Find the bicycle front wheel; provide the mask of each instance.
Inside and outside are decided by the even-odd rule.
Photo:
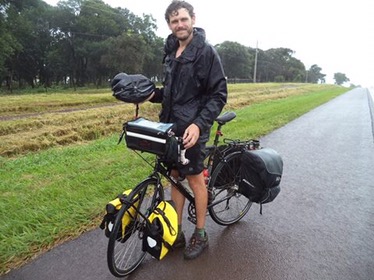
[[[252,202],[246,197],[238,192],[239,187],[238,186],[240,179],[240,172],[241,152],[237,151],[229,154],[223,160],[218,163],[213,172],[210,182],[210,188],[212,189],[213,201],[209,207],[209,213],[213,220],[217,223],[225,226],[230,225],[242,219],[249,210],[252,204]]]
[[[141,263],[145,257],[146,252],[142,250],[142,239],[144,234],[144,230],[146,226],[146,218],[150,215],[157,204],[163,197],[162,188],[157,188],[158,181],[154,178],[149,178],[144,181],[135,187],[128,197],[128,202],[123,204],[117,215],[109,240],[107,254],[108,267],[111,273],[117,277],[123,277],[134,271]],[[130,223],[128,220],[131,218]]]

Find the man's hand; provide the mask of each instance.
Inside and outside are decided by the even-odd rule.
[[[145,100],[137,104],[142,104],[152,99],[155,94],[154,90],[149,97]]]
[[[195,124],[190,124],[192,125],[188,126],[184,133],[183,138],[183,144],[185,148],[186,149],[190,148],[195,145],[198,140],[200,136],[200,131],[199,127]]]

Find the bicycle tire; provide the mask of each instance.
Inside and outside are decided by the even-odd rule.
[[[238,192],[238,184],[240,180],[240,168],[241,151],[237,151],[229,154],[215,166],[210,182],[210,187],[212,191],[213,200],[209,208],[209,213],[212,219],[218,224],[226,226],[236,223],[244,217],[251,207],[252,203],[248,198]]]
[[[143,234],[146,224],[145,218],[149,216],[160,200],[163,200],[163,190],[157,186],[158,182],[156,178],[148,178],[136,186],[133,191],[128,195],[129,203],[124,203],[118,213],[109,238],[107,253],[107,260],[109,269],[112,274],[117,277],[123,277],[131,273],[139,266],[146,256],[146,252],[142,250],[142,242]],[[125,234],[126,237],[122,237],[122,219],[126,212],[130,211],[130,207],[133,207],[136,206],[137,211],[132,211],[134,214],[132,225],[128,233]],[[142,216],[138,213],[140,212],[144,215]]]

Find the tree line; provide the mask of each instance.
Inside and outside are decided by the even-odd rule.
[[[156,35],[157,26],[155,19],[150,15],[137,16],[125,8],[114,8],[99,0],[69,0],[61,1],[55,6],[51,6],[41,0],[0,0],[0,86],[10,91],[14,88],[64,86],[75,88],[89,85],[106,86],[109,79],[119,72],[139,73],[158,80],[162,79],[162,64],[164,39]],[[319,65],[312,65],[308,70],[300,60],[293,57],[294,51],[286,48],[273,48],[265,51],[244,46],[235,42],[226,41],[215,46],[221,57],[226,75],[230,81],[281,82],[295,82],[324,83],[325,77]]]

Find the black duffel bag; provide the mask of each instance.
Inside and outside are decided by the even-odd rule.
[[[261,204],[261,205],[272,201],[276,198],[280,191],[280,184],[283,171],[283,161],[280,155],[274,150],[270,148],[263,148],[256,150],[248,150],[242,153],[240,168],[240,175],[241,179],[239,183],[239,192],[248,198],[253,202]]]

